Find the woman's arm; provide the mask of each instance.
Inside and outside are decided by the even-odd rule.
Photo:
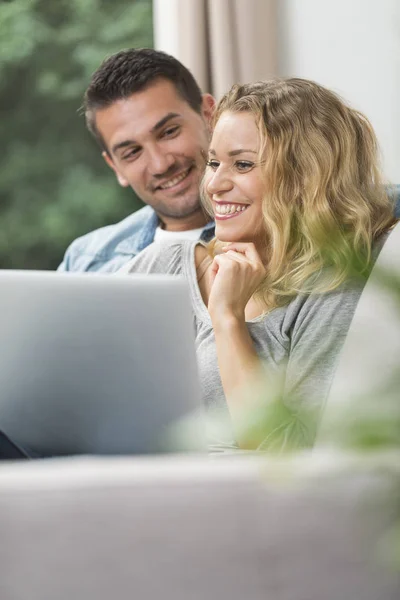
[[[265,372],[258,356],[246,325],[246,312],[254,292],[265,275],[265,269],[253,243],[225,246],[224,253],[215,256],[211,269],[211,288],[208,300],[208,308],[211,318],[215,335],[218,363],[222,384],[234,426],[241,423],[242,418],[251,407],[255,399],[259,385],[265,384]],[[238,443],[242,445],[239,438]]]
[[[241,432],[245,436],[236,438],[241,447],[256,447],[280,449],[309,446],[313,444],[318,423],[329,389],[336,365],[337,359],[346,336],[361,290],[360,285],[345,285],[331,293],[300,296],[291,303],[285,318],[290,329],[290,352],[283,373],[269,375],[265,364],[258,356],[246,325],[245,312],[246,301],[256,288],[263,275],[255,254],[255,248],[248,244],[236,244],[230,248],[240,247],[242,253],[238,256],[238,250],[214,259],[214,280],[212,284],[208,305],[215,333],[219,369],[226,398],[236,432]]]

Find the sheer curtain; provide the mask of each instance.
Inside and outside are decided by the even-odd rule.
[[[153,0],[153,11],[155,47],[171,54],[177,58],[191,70],[203,91],[212,93],[217,99],[236,82],[243,83],[271,77],[277,74],[277,0]]]

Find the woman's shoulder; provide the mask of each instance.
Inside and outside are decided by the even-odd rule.
[[[196,243],[196,242],[185,240],[154,242],[146,248],[126,264],[118,273],[149,273],[172,274],[181,274],[185,258]]]

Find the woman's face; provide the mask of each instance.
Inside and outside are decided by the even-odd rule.
[[[263,232],[262,201],[264,189],[264,183],[259,155],[260,139],[257,127],[253,116],[250,112],[235,113],[227,111],[222,114],[217,122],[213,133],[209,151],[204,183],[207,194],[212,204],[216,225],[216,236],[219,240],[227,242],[253,242],[258,246],[263,238]]]

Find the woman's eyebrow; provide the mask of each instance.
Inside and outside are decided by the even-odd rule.
[[[234,156],[238,155],[242,153],[252,153],[257,154],[257,151],[256,151],[252,149],[246,149],[238,148],[240,149],[233,150],[229,152],[228,151],[228,156]],[[209,150],[209,154],[214,155],[216,155],[216,151],[210,148]]]
[[[252,153],[257,154],[257,152],[255,150],[251,149],[238,149],[228,152],[229,157],[230,156],[235,156],[242,153]]]

